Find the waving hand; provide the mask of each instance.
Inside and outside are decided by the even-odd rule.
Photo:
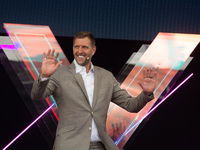
[[[142,82],[138,82],[138,83],[141,87],[146,95],[151,95],[154,91],[156,87],[156,75],[157,77],[156,71],[153,70],[153,68],[148,69],[144,68],[143,71],[143,80]]]
[[[59,54],[58,51],[54,57],[54,54],[55,50],[52,50],[52,53],[50,49],[47,53],[47,55],[44,51],[43,56],[43,58],[41,70],[42,73],[41,74],[42,78],[46,78],[51,76],[57,69],[62,62],[62,61],[57,62],[57,59]],[[46,55],[46,59],[45,56],[45,54]]]

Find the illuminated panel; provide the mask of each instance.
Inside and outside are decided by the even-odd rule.
[[[155,105],[157,106],[155,106],[145,115],[136,123],[128,130],[121,135],[121,136],[115,143],[118,145],[126,134],[127,134],[138,125],[142,122],[142,120],[146,118],[148,116],[160,105],[170,96],[180,87],[190,78],[193,76],[193,73],[191,74],[183,81],[175,88],[166,96],[157,104]]]
[[[109,108],[108,114],[107,125],[107,132],[116,143],[121,150],[123,146],[139,125],[138,121],[141,122],[141,118],[145,116],[152,107],[156,101],[160,97],[162,93],[173,79],[177,73],[199,42],[200,38],[200,35],[184,34],[159,33],[152,43],[140,58],[123,82],[122,81],[121,87],[127,90],[129,94],[133,96],[137,96],[142,90],[140,86],[138,85],[137,81],[141,81],[143,79],[142,72],[143,67],[151,67],[157,70],[157,77],[156,84],[157,86],[154,92],[155,99],[148,103],[140,112],[136,113],[129,113],[121,108],[112,103]],[[129,64],[130,63],[135,61],[129,60]],[[125,132],[130,131],[129,134]],[[123,73],[127,71],[122,71]],[[116,140],[120,139],[120,141]]]
[[[34,124],[42,117],[56,104],[53,104],[46,110],[37,118],[28,126],[19,134],[7,145],[1,150],[5,150],[13,143],[23,134]]]
[[[54,49],[60,54],[58,59],[63,61],[62,65],[70,65],[68,60],[62,51],[53,34],[48,26],[27,25],[17,24],[10,24],[4,23],[4,27],[10,38],[6,37],[0,37],[0,42],[1,46],[7,59],[3,59],[4,63],[4,67],[7,71],[8,75],[13,74],[11,77],[12,82],[15,84],[16,88],[20,94],[26,105],[35,120],[40,115],[48,108],[53,105],[51,108],[52,111],[48,111],[47,113],[37,124],[51,148],[52,147],[54,137],[57,125],[58,119],[58,113],[57,106],[53,97],[51,96],[43,100],[37,101],[32,101],[30,97],[31,93],[32,85],[35,80],[41,72],[40,68],[41,68],[43,53],[48,51],[50,49]]]
[[[69,62],[56,40],[52,32],[48,26],[31,25],[13,24],[4,23],[4,27],[11,39],[21,58],[20,57],[18,61],[23,61],[32,77],[35,80],[41,72],[41,66],[43,53],[48,51],[50,49],[55,49],[57,53],[58,52],[60,53],[58,61],[60,60],[59,59],[63,61],[62,65],[69,65]],[[51,96],[46,99],[49,106],[54,102],[56,107],[57,106],[53,97]],[[57,119],[58,119],[57,114],[57,109],[55,108],[54,107],[53,111]],[[40,110],[40,106],[37,106],[39,112],[43,112]]]

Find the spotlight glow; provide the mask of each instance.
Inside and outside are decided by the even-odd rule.
[[[37,118],[27,127],[16,137],[5,147],[1,150],[5,150],[14,142],[24,133],[35,123],[44,115],[47,113],[45,112],[48,112],[55,104],[54,103],[47,109]]]

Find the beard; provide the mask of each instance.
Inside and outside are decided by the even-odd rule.
[[[78,56],[75,58],[77,63],[82,66],[85,66],[89,64],[90,63],[90,59],[86,59],[83,61],[79,61],[77,57],[78,57]]]

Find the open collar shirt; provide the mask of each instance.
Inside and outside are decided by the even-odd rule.
[[[86,90],[89,98],[90,106],[92,107],[93,100],[94,86],[94,67],[92,63],[91,64],[91,68],[87,74],[86,69],[85,67],[78,64],[74,58],[74,62],[76,69],[75,68],[76,73],[80,73],[83,79]],[[101,140],[99,136],[98,131],[93,118],[92,119],[92,125],[91,136],[90,140],[93,141],[101,141]]]

